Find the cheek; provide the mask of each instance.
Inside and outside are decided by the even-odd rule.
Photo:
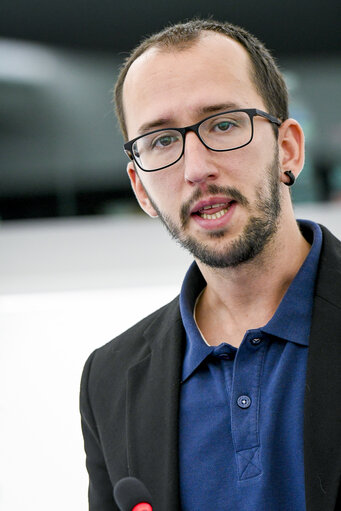
[[[151,196],[155,198],[156,202],[159,202],[161,198],[163,201],[170,202],[179,197],[181,193],[181,189],[183,185],[184,181],[181,171],[179,172],[172,172],[176,169],[164,169],[164,171],[155,172],[155,173],[148,174],[144,180],[145,188],[150,192]]]
[[[237,188],[239,188],[253,180],[255,177],[255,170],[257,167],[257,159],[259,162],[259,155],[258,158],[253,150],[249,150],[249,146],[233,151],[225,153],[217,153],[217,161],[219,161],[220,173],[222,179],[228,184]]]
[[[221,160],[222,169],[224,166],[224,162],[229,174],[233,179],[235,181],[236,185],[244,183],[246,187],[256,183],[263,179],[269,167],[273,165],[274,159],[276,152],[276,142],[270,137],[267,144],[263,140],[259,140],[254,138],[250,144],[240,149],[226,153],[225,160]]]

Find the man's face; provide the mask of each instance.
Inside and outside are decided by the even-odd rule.
[[[196,134],[191,132],[186,135],[185,153],[181,160],[169,168],[149,173],[138,170],[138,175],[132,163],[128,164],[128,170],[136,196],[145,211],[152,216],[158,214],[172,235],[198,259],[209,266],[218,267],[235,266],[255,257],[273,237],[277,230],[281,201],[279,182],[278,153],[274,134],[270,123],[261,117],[254,117],[255,134],[251,144],[235,151],[225,152],[213,152],[203,146]],[[247,53],[238,43],[222,35],[207,32],[196,44],[186,50],[167,52],[151,48],[133,63],[126,77],[123,94],[124,107],[129,139],[157,128],[180,127],[193,124],[212,114],[236,108],[256,108],[267,110],[250,77],[250,65]]]

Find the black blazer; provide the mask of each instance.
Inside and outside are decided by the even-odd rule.
[[[116,482],[123,477],[130,475],[141,479],[150,491],[157,511],[175,511],[180,509],[179,497],[178,448],[178,411],[181,369],[185,337],[179,309],[178,297],[169,304],[158,310],[106,345],[94,352],[87,360],[82,377],[80,403],[88,472],[90,477],[89,494],[89,510],[94,511],[110,511],[118,509],[113,500],[113,488]],[[340,357],[341,335],[341,243],[323,227],[323,243],[316,286],[308,359],[304,414],[304,451],[307,511],[334,511],[341,502],[339,491],[341,464],[340,442],[341,436],[341,409],[340,405],[341,385]]]

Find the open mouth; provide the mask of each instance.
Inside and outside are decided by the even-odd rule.
[[[226,214],[231,207],[235,202],[234,200],[224,202],[214,203],[204,206],[197,210],[192,212],[193,215],[197,215],[206,220],[215,220],[220,218]]]

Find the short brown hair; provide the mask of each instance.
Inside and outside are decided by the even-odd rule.
[[[187,48],[196,42],[203,31],[210,31],[222,34],[240,43],[248,52],[252,65],[252,79],[269,112],[283,121],[288,118],[288,94],[286,85],[283,77],[276,64],[275,60],[265,46],[254,36],[241,27],[228,23],[219,22],[214,20],[206,20],[194,19],[185,23],[181,23],[167,27],[161,31],[144,39],[130,54],[125,60],[121,68],[115,87],[114,95],[116,108],[116,112],[124,139],[128,139],[123,106],[123,87],[125,78],[130,67],[135,60],[151,47],[155,47],[167,50],[177,49],[182,50]]]

